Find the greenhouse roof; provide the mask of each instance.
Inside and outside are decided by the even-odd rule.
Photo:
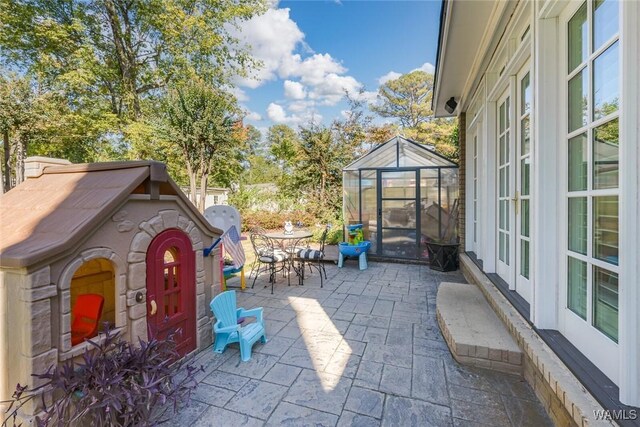
[[[397,136],[382,144],[377,146],[367,153],[344,168],[345,171],[351,170],[385,168],[412,167],[455,167],[459,165],[436,152],[435,152],[432,146],[420,144],[400,136]]]

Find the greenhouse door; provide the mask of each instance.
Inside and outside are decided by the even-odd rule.
[[[419,243],[418,237],[419,221],[419,185],[418,170],[414,169],[404,170],[378,170],[378,231],[377,235],[378,243],[378,254],[387,257],[417,259]]]

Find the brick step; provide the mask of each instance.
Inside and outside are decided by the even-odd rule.
[[[437,312],[437,319],[446,341],[455,359],[463,364],[515,374],[522,374],[523,354],[510,334],[491,308],[478,287],[474,285],[457,283],[441,283],[438,290],[436,302]]]

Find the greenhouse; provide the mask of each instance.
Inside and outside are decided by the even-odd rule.
[[[343,169],[343,206],[345,225],[363,223],[364,239],[371,241],[370,255],[382,257],[426,260],[428,256],[427,243],[458,243],[457,220],[459,207],[458,188],[458,165],[434,151],[433,147],[417,143],[400,136],[396,137],[376,147]]]

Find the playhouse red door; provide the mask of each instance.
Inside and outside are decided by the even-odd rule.
[[[195,255],[189,237],[181,231],[172,229],[163,232],[156,236],[150,245],[146,256],[147,274],[147,319],[149,339],[154,338],[166,338],[169,334],[174,333],[177,344],[177,350],[181,356],[188,353],[196,348],[195,327],[196,323],[195,296]]]

